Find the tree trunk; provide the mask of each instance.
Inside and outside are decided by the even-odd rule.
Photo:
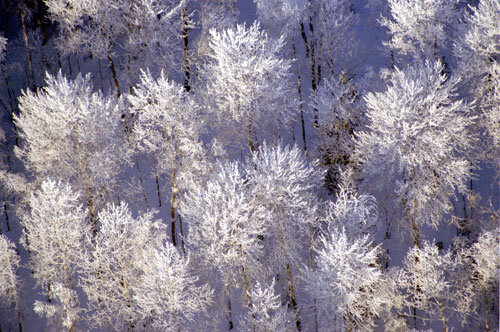
[[[291,301],[292,307],[295,313],[296,319],[296,326],[298,331],[301,331],[301,321],[300,314],[298,309],[298,305],[296,299],[293,282],[292,280],[292,276],[289,262],[286,262],[286,268],[288,280],[288,287]]]
[[[116,94],[118,99],[121,97],[121,93],[119,84],[117,76],[116,68],[115,67],[114,62],[110,54],[107,55],[109,65],[112,75],[114,85],[116,90]],[[122,118],[124,118],[124,117],[122,114]]]
[[[10,82],[7,75],[6,68],[0,64],[0,66],[2,69],[2,74],[4,75],[5,83],[9,97],[9,106],[11,107],[4,106],[6,109],[9,116],[9,120],[11,121],[13,128],[15,136],[15,146],[19,146],[19,138],[18,129],[16,124],[14,120],[14,110],[16,106],[15,103],[16,98],[15,97],[11,87]]]
[[[27,31],[26,20],[25,22],[26,17],[26,13],[27,9],[24,3],[20,3],[19,6],[20,6],[21,22],[23,33],[23,38],[27,54],[28,62],[28,68],[29,86],[31,90],[35,90],[35,80],[32,60],[32,56],[30,48],[28,35]]]
[[[488,308],[489,306],[488,302],[487,293],[485,292],[483,292],[483,299],[485,308],[484,309],[484,315],[485,330],[486,332],[490,332],[491,331],[489,321],[489,312]]]
[[[309,266],[312,270],[313,267],[312,248],[312,240],[313,236],[311,228],[309,228],[308,235],[308,260]],[[317,301],[316,297],[314,297],[313,302],[314,322],[314,330],[315,332],[319,332],[318,314],[317,305]]]
[[[444,332],[448,332],[449,330],[449,328],[448,328],[444,312],[444,309],[439,297],[435,300],[437,300],[438,307],[440,311],[441,319],[443,324],[444,330]]]
[[[87,187],[87,192],[89,193],[89,197],[87,201],[87,205],[89,209],[89,213],[91,226],[93,237],[94,242],[96,243],[98,231],[97,226],[97,216],[96,216],[94,203],[92,198],[90,195],[90,188]]]
[[[186,10],[184,7],[182,10],[182,18],[183,32],[182,37],[183,35],[184,51],[184,66],[185,80],[184,85],[185,89],[189,92],[191,88],[190,83],[190,75],[191,77],[190,71],[189,48],[189,43],[188,36],[189,32],[188,23],[187,19],[188,19]]]
[[[8,210],[7,199],[6,200],[6,196],[4,193],[3,197],[4,199],[3,204],[4,212],[6,223],[8,233],[11,230],[10,225]],[[2,233],[1,224],[0,226],[0,234]]]
[[[413,218],[411,221],[412,225],[413,243],[415,246],[419,248],[420,246],[420,240],[419,228],[415,220]]]
[[[138,154],[134,153],[135,162],[141,188],[145,202],[146,209],[149,209],[149,205],[145,189],[143,182],[142,174],[138,159],[137,155]]]
[[[288,255],[286,252],[286,248],[283,231],[281,224],[280,227],[280,235],[281,247],[285,260],[285,266],[287,274],[288,282],[288,288],[291,302],[296,318],[296,326],[298,331],[301,332],[301,321],[295,294],[292,276]]]
[[[232,330],[234,326],[232,316],[232,309],[231,302],[230,293],[227,289],[228,294],[226,295],[228,296],[227,303],[228,307],[227,308],[228,310],[227,315],[229,326],[229,330]]]
[[[307,151],[305,127],[302,102],[303,101],[301,87],[301,78],[298,66],[298,63],[296,66],[297,84],[297,88],[299,99],[299,105],[300,117],[302,133],[302,137],[303,141],[304,151]],[[295,41],[293,37],[292,38],[292,43],[293,57],[295,60],[296,56],[296,52]]]
[[[180,235],[181,243],[181,247],[184,254],[185,256],[186,254],[185,245],[185,241],[183,231],[183,225],[182,218],[180,214],[178,214],[179,224]]]
[[[50,304],[52,302],[52,298],[51,294],[52,294],[50,281],[47,285],[47,299]]]
[[[161,195],[160,188],[160,184],[158,172],[156,162],[156,160],[154,160],[153,165],[154,170],[155,174],[156,188],[157,190],[158,202],[160,208],[162,205]]]
[[[252,308],[252,299],[250,295],[250,289],[245,267],[242,264],[241,268],[243,280],[244,291],[247,299],[248,307],[251,308]]]
[[[302,21],[300,24],[301,35],[304,43],[305,51],[306,54],[304,55],[307,57],[309,57],[309,44],[307,38],[307,34],[306,36],[304,25]]]
[[[69,55],[68,54],[67,58],[69,73],[71,78],[73,78],[73,72],[71,63],[71,59]]]
[[[176,208],[175,210],[176,199],[177,189],[175,185],[175,181],[176,171],[175,166],[172,171],[171,180],[171,189],[172,193],[171,198],[171,230],[172,242],[174,246],[177,246],[176,235],[176,229],[175,231],[176,225],[175,217],[176,215]]]
[[[21,312],[19,308],[19,305],[17,305],[18,309],[17,307],[17,312],[18,322],[19,332],[23,332],[22,317]]]
[[[317,89],[317,85],[318,81],[317,80],[316,69],[315,46],[314,30],[312,22],[312,13],[310,13],[309,18],[309,30],[311,35],[310,36],[310,51],[311,73],[311,85],[312,91],[316,91]],[[313,108],[314,127],[317,129],[319,125],[318,120],[318,110],[315,108]],[[311,0],[309,0],[310,6],[310,11],[311,9]]]
[[[415,247],[420,248],[420,241],[419,228],[414,217],[413,216],[412,212],[408,206],[407,201],[403,198],[402,197],[401,201],[406,213],[412,228],[412,231],[413,243]],[[414,208],[416,207],[417,203],[418,202],[414,201]]]
[[[248,123],[247,127],[248,133],[248,142],[251,153],[255,151],[255,148],[253,139],[252,118],[250,114],[248,117]]]

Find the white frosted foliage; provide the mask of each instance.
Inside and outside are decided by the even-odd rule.
[[[24,163],[25,167],[36,175],[69,182],[75,190],[87,191],[86,195],[95,198],[111,189],[115,183],[117,175],[128,159],[128,150],[125,143],[120,111],[117,102],[112,96],[105,96],[99,92],[94,92],[89,75],[83,76],[79,75],[73,80],[66,79],[61,72],[56,76],[47,75],[45,87],[35,92],[26,90],[19,99],[20,115],[13,115],[19,130],[19,135],[23,142],[22,147],[15,147],[15,153]]]
[[[149,71],[141,74],[141,82],[127,98],[130,104],[130,112],[136,115],[133,130],[133,134],[138,143],[139,149],[152,155],[158,165],[158,171],[162,174],[175,174],[175,182],[178,187],[185,188],[193,184],[196,177],[203,173],[205,166],[202,159],[204,154],[203,148],[200,138],[200,132],[202,124],[199,117],[199,107],[195,102],[192,95],[188,94],[183,86],[167,79],[162,74],[156,81]]]
[[[271,34],[280,33],[283,35],[293,37],[298,30],[299,23],[304,19],[306,13],[307,5],[306,0],[253,0],[257,8],[257,13],[259,20],[263,25]]]
[[[189,258],[183,258],[172,244],[167,243],[160,248],[154,249],[148,255],[148,259],[144,261],[143,272],[135,289],[134,299],[137,303],[139,313],[145,318],[150,318],[154,327],[161,331],[177,331],[182,327],[188,326],[202,319],[202,314],[206,314],[208,306],[212,303],[213,291],[206,285],[199,285],[198,278],[189,271]]]
[[[252,306],[246,314],[242,331],[250,332],[255,331],[284,332],[294,330],[293,323],[293,319],[291,314],[287,309],[287,305],[283,304],[278,293],[276,295],[274,289],[275,285],[275,281],[274,279],[268,287],[258,282],[255,285],[249,293],[252,300]]]
[[[134,219],[126,203],[119,205],[109,205],[98,214],[99,231],[91,240],[95,245],[85,256],[82,265],[82,287],[88,299],[89,315],[89,324],[99,326],[110,326],[117,330],[134,326],[142,317],[138,313],[133,290],[144,273],[144,265],[150,252],[161,247],[166,238],[166,228],[159,221],[155,221],[153,212],[145,213]]]
[[[360,195],[348,188],[340,187],[335,202],[328,202],[325,220],[328,224],[328,230],[339,232],[343,229],[348,237],[352,239],[369,234],[374,234],[378,219],[377,202],[373,196],[364,194]]]
[[[460,68],[464,74],[483,75],[488,72],[491,65],[499,61],[497,56],[500,52],[500,29],[498,22],[500,19],[500,0],[484,0],[479,2],[477,7],[469,7],[471,12],[465,16],[465,27],[464,35],[459,38],[455,44],[455,54],[459,59]]]
[[[235,135],[240,135],[249,140],[253,140],[254,130],[262,134],[263,126],[270,125],[276,126],[278,122],[285,123],[292,119],[297,109],[297,102],[294,96],[293,81],[290,71],[291,61],[280,57],[280,52],[284,45],[284,38],[276,39],[271,38],[263,31],[257,22],[248,28],[244,25],[237,24],[235,28],[218,31],[214,29],[210,30],[209,54],[206,63],[200,68],[200,77],[205,87],[204,95],[208,104],[210,119],[222,121],[219,125],[227,124],[228,117],[237,123]]]
[[[81,310],[78,304],[78,299],[75,291],[79,273],[82,255],[90,244],[86,239],[90,232],[87,210],[82,207],[79,194],[72,191],[69,185],[49,179],[42,183],[40,188],[28,197],[29,211],[21,218],[24,229],[22,240],[23,245],[29,250],[31,266],[37,284],[42,287],[44,294],[48,295],[53,303],[35,302],[35,311],[40,314],[60,320],[62,325],[68,328],[75,324]]]
[[[478,282],[481,287],[487,288],[495,283],[498,283],[498,278],[500,265],[498,256],[499,250],[499,243],[498,234],[495,230],[482,233],[477,241],[470,250],[470,255],[472,256],[474,263],[474,268],[477,273],[476,277]]]
[[[270,215],[266,225],[267,232],[264,236],[264,241],[270,250],[272,264],[278,267],[283,267],[286,262],[294,264],[299,261],[299,251],[303,247],[298,239],[306,240],[308,227],[315,225],[316,209],[316,197],[314,192],[319,186],[323,172],[308,162],[303,152],[296,146],[269,145],[263,144],[246,163],[246,168],[250,179],[249,183],[257,203],[266,209]]]
[[[374,324],[374,318],[382,313],[386,304],[383,296],[388,296],[379,290],[384,281],[384,276],[377,266],[377,256],[379,248],[375,246],[368,236],[350,240],[344,231],[338,233],[334,232],[321,236],[315,250],[317,255],[314,261],[315,269],[307,268],[305,273],[306,287],[316,300],[318,310],[321,316],[320,320],[326,327],[335,326],[335,330],[343,330],[343,328],[365,330],[370,329]]]
[[[447,28],[458,20],[458,13],[455,8],[457,2],[446,0],[389,0],[390,13],[392,17],[389,18],[385,17],[381,19],[380,23],[387,28],[391,38],[390,42],[386,43],[389,47],[398,51],[402,54],[412,54],[417,57],[423,54],[425,58],[430,58],[436,54],[436,47],[440,47],[447,42],[448,35]]]
[[[5,235],[0,235],[0,297],[5,304],[9,304],[13,302],[17,302],[18,297],[17,290],[19,284],[19,280],[16,274],[20,264],[20,259],[16,251],[15,245]]]
[[[363,186],[370,192],[394,193],[396,202],[401,202],[409,218],[420,224],[426,224],[436,227],[444,214],[450,212],[452,208],[450,198],[454,196],[456,188],[461,192],[467,192],[466,181],[470,175],[471,165],[464,156],[474,138],[469,135],[467,128],[472,121],[467,114],[470,110],[470,106],[461,100],[456,100],[455,88],[458,82],[456,77],[449,78],[443,74],[443,63],[427,63],[401,69],[395,68],[385,92],[369,93],[365,98],[367,106],[368,130],[358,133],[356,152],[358,159],[362,164]]]
[[[244,282],[244,273],[251,277],[256,277],[263,267],[260,261],[264,253],[262,244],[258,237],[267,232],[265,223],[270,213],[252,197],[245,174],[237,162],[220,165],[213,176],[207,183],[205,188],[201,187],[196,187],[188,193],[183,203],[181,211],[191,227],[188,239],[189,245],[203,261],[217,269],[224,279],[227,285],[238,285]]]

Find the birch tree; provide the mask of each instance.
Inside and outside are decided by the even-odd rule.
[[[296,295],[293,270],[301,260],[301,251],[303,244],[310,240],[310,229],[316,225],[316,203],[314,191],[319,185],[321,177],[321,172],[316,170],[307,160],[297,146],[290,147],[274,146],[268,146],[264,144],[259,150],[253,153],[251,159],[247,160],[246,165],[252,189],[252,193],[259,205],[265,208],[270,214],[267,224],[263,242],[269,252],[269,265],[274,273],[286,273],[290,300],[296,316],[297,329],[301,329],[301,324]]]
[[[471,122],[467,114],[471,107],[462,100],[457,100],[455,91],[458,81],[456,77],[448,77],[443,74],[443,63],[427,63],[402,69],[396,68],[384,92],[370,93],[366,96],[368,124],[366,131],[359,132],[356,142],[356,156],[362,167],[363,187],[370,193],[390,193],[396,203],[394,212],[404,211],[403,219],[412,229],[414,245],[419,246],[419,227],[424,224],[437,227],[443,215],[452,211],[451,199],[455,194],[455,189],[462,193],[467,192],[466,181],[470,178],[471,163],[464,157],[473,140],[467,129]]]
[[[486,134],[487,138],[486,144],[480,146],[480,153],[486,152],[486,158],[492,161],[497,169],[497,173],[500,174],[500,121],[499,117],[500,93],[498,88],[500,80],[500,33],[500,29],[497,23],[500,19],[500,0],[486,0],[479,3],[477,7],[470,7],[470,13],[466,14],[462,34],[454,44],[454,54],[458,59],[458,71],[464,78],[464,87],[470,98],[476,100],[476,112],[480,120],[474,129]]]
[[[306,13],[307,5],[306,0],[252,0],[256,5],[259,22],[263,25],[270,34],[279,37],[283,35],[292,38],[299,29],[299,23],[304,20],[304,17]]]
[[[374,246],[368,235],[357,238],[350,239],[342,229],[339,233],[334,231],[321,236],[315,248],[317,255],[314,262],[314,268],[305,269],[306,288],[315,297],[322,324],[321,330],[331,330],[332,326],[336,330],[359,331],[371,330],[375,324],[375,318],[383,313],[388,304],[381,289],[385,278],[377,264],[379,246]]]
[[[355,239],[367,235],[374,234],[378,221],[378,215],[377,202],[373,196],[365,194],[358,194],[349,188],[341,187],[337,193],[335,202],[327,202],[326,207],[325,219],[327,226],[329,232],[335,232],[339,233],[343,232],[351,239]]]
[[[243,324],[243,331],[251,332],[252,331],[260,331],[264,332],[271,331],[281,332],[290,331],[293,329],[293,317],[287,309],[287,306],[282,303],[279,294],[275,294],[275,280],[274,278],[269,286],[265,286],[258,282],[255,285],[250,292],[250,296],[253,300],[253,306],[246,314]]]
[[[165,1],[143,0],[136,1],[118,0],[113,0],[104,5],[98,0],[47,0],[46,2],[51,19],[59,23],[60,35],[60,49],[63,54],[73,53],[91,54],[99,59],[107,59],[110,68],[117,97],[124,93],[123,84],[120,73],[120,66],[116,62],[119,53],[126,55],[122,59],[123,67],[127,68],[125,78],[130,89],[135,71],[133,65],[141,67],[152,67],[157,64],[156,55],[161,59],[159,67],[167,71],[177,69],[175,65],[181,63],[176,59],[182,49],[180,37],[182,33],[181,11],[188,0],[175,1],[169,0]]]
[[[19,129],[19,135],[23,142],[21,146],[14,149],[16,156],[22,160],[27,170],[41,179],[48,177],[69,182],[75,190],[83,193],[82,198],[88,205],[91,222],[95,228],[95,218],[97,209],[102,203],[102,198],[108,196],[117,184],[117,176],[128,161],[129,149],[125,141],[121,125],[119,105],[116,99],[111,96],[105,96],[99,92],[93,92],[89,74],[85,77],[78,75],[75,80],[69,80],[60,73],[56,76],[47,75],[46,86],[36,92],[24,91],[19,100],[20,114],[13,117]]]
[[[359,15],[353,10],[353,1],[347,0],[314,0],[316,8],[317,6],[318,15],[315,34],[318,46],[317,50],[316,81],[317,87],[322,82],[322,76],[327,77],[333,75],[337,76],[343,72],[350,73],[355,70],[355,65],[359,65],[358,59],[361,48],[360,43],[353,28],[359,23]],[[316,56],[311,53],[311,57]]]
[[[253,282],[266,270],[262,262],[264,249],[259,237],[266,233],[265,223],[269,215],[266,207],[258,203],[250,190],[247,177],[237,162],[220,164],[213,177],[209,179],[205,187],[199,186],[195,187],[187,194],[182,206],[181,212],[185,215],[190,227],[188,238],[188,244],[198,258],[205,264],[214,268],[222,280],[228,297],[228,318],[230,326],[233,326],[231,307],[231,294],[234,290],[243,288],[243,293],[246,298],[245,304],[250,308],[253,302],[250,296],[250,288]]]
[[[133,131],[140,150],[147,152],[151,155],[157,168],[158,175],[167,175],[170,181],[171,232],[173,245],[177,245],[176,226],[177,210],[180,196],[190,187],[194,185],[196,179],[203,176],[207,167],[204,161],[204,149],[200,138],[203,122],[200,121],[199,107],[192,96],[188,94],[183,86],[161,77],[156,80],[147,72],[141,76],[141,84],[134,89],[134,94],[127,95],[130,105],[130,112],[136,115]],[[161,205],[160,191],[158,187],[159,200]],[[156,184],[159,188],[158,178]]]
[[[18,321],[19,331],[22,331],[22,320],[20,304],[19,292],[18,292],[21,281],[17,275],[17,271],[20,266],[20,259],[16,251],[15,245],[5,235],[0,235],[0,297],[4,305],[9,305],[14,304],[14,309],[16,313]]]
[[[432,319],[441,320],[445,332],[450,331],[449,322],[449,311],[459,307],[456,304],[457,296],[462,290],[456,286],[457,279],[453,278],[453,274],[461,263],[461,259],[453,257],[450,251],[441,253],[437,246],[425,240],[421,248],[414,247],[409,250],[403,262],[403,268],[399,273],[397,281],[399,286],[406,290],[406,296],[405,303],[410,308],[418,309],[419,311],[410,312],[409,317],[413,316],[415,321],[423,315],[428,319]],[[421,313],[420,317],[417,313]]]
[[[460,284],[460,298],[464,300],[468,317],[467,322],[473,324],[469,325],[488,331],[494,331],[498,326],[498,321],[497,319],[499,310],[497,298],[499,286],[498,276],[500,267],[498,255],[499,247],[498,235],[495,230],[487,230],[478,235],[477,241],[469,247],[465,248],[458,252],[462,258],[464,267],[464,271],[467,275],[468,279],[465,284]],[[472,316],[476,321],[476,326],[472,320]]]
[[[149,257],[144,263],[144,273],[140,278],[134,290],[134,300],[137,304],[139,314],[145,319],[152,319],[152,325],[159,331],[179,331],[189,326],[193,328],[201,326],[201,321],[212,303],[213,291],[207,284],[199,285],[198,278],[190,270],[190,258],[183,258],[178,249],[169,243],[152,251]]]
[[[219,127],[219,132],[228,135],[223,142],[234,148],[236,143],[234,137],[243,137],[251,151],[255,150],[257,135],[263,136],[266,130],[271,126],[279,127],[279,123],[285,123],[291,119],[296,111],[296,101],[292,94],[291,75],[289,71],[291,62],[279,56],[284,44],[284,39],[272,39],[262,30],[259,24],[255,23],[248,28],[244,25],[239,24],[233,29],[227,29],[220,32],[214,29],[210,30],[210,38],[208,59],[200,69],[200,78],[205,92],[204,96],[208,107],[207,114]]]
[[[110,327],[116,330],[129,329],[134,331],[141,318],[134,295],[134,290],[145,271],[145,261],[149,258],[148,254],[161,247],[165,239],[166,228],[158,221],[154,219],[154,212],[148,212],[134,218],[126,204],[115,205],[111,204],[98,213],[99,230],[95,239],[88,239],[95,242],[94,246],[82,258],[82,270],[81,285],[88,301],[88,321],[91,326]]]
[[[437,60],[438,50],[447,44],[449,35],[449,27],[454,25],[458,20],[458,13],[455,8],[456,4],[452,1],[442,0],[437,1],[433,0],[390,0],[389,4],[391,17],[384,17],[380,20],[380,24],[388,29],[390,40],[384,44],[403,55],[412,55],[417,58],[432,59]]]
[[[77,285],[82,254],[90,245],[86,238],[90,233],[90,226],[88,222],[88,212],[82,206],[79,194],[72,191],[70,186],[61,182],[56,182],[49,178],[41,184],[40,188],[28,197],[29,210],[22,218],[22,224],[24,228],[22,243],[30,253],[30,263],[37,285],[42,288],[42,293],[48,296],[50,303],[39,301],[35,302],[35,312],[53,319],[59,327],[74,331],[76,322],[81,319],[82,308],[80,307],[77,292]]]
[[[315,153],[322,164],[328,168],[325,180],[325,186],[332,192],[336,192],[339,188],[340,174],[349,168],[354,166],[353,155],[355,147],[354,136],[354,131],[360,124],[361,120],[357,103],[358,97],[358,93],[355,87],[345,75],[341,75],[337,77],[324,78],[317,91],[313,91],[311,105],[317,112],[319,123],[318,127],[319,139]]]
[[[303,26],[303,22],[307,13],[308,6],[306,0],[253,0],[257,8],[257,12],[258,20],[269,35],[275,38],[283,37],[284,41],[283,53],[293,60],[292,66],[295,72],[296,78],[296,89],[298,100],[298,115],[300,118],[301,130],[303,145],[305,150],[307,149],[304,112],[303,105],[302,79],[304,77],[300,70],[302,65],[301,61],[298,61],[299,55],[296,39],[300,31],[300,26]],[[294,130],[296,120],[294,119],[292,126],[293,135],[295,135]]]

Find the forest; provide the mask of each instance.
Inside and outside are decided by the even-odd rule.
[[[500,0],[0,0],[0,332],[152,331],[341,332],[371,331],[416,332],[499,331],[500,117]]]

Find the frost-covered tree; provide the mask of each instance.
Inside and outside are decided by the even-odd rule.
[[[325,184],[329,191],[334,192],[338,190],[338,186],[340,179],[340,174],[353,164],[352,159],[352,155],[355,147],[354,140],[354,131],[360,122],[359,111],[356,106],[357,96],[357,91],[348,78],[341,74],[339,77],[331,77],[323,80],[317,91],[314,91],[312,96],[311,105],[317,111],[319,124],[317,127],[320,135],[316,153],[322,165],[327,166],[328,170],[325,180]]]
[[[196,58],[197,66],[199,66],[200,59],[210,53],[211,53],[209,45],[210,43],[210,31],[213,29],[220,31],[230,28],[234,28],[237,23],[237,17],[239,12],[236,6],[236,0],[213,0],[208,2],[205,1],[200,3],[200,7],[198,10],[198,23],[201,31],[194,41],[196,46]]]
[[[411,317],[418,318],[420,312],[427,317],[424,318],[441,320],[445,332],[449,331],[448,320],[448,311],[458,307],[454,303],[458,299],[457,293],[461,292],[461,289],[457,289],[453,273],[461,262],[459,258],[453,258],[451,251],[441,252],[437,246],[425,240],[421,248],[414,247],[409,250],[404,260],[402,270],[400,270],[397,281],[400,288],[406,291],[407,296],[405,301],[409,308],[419,309],[407,314]]]
[[[153,67],[163,70],[165,74],[172,72],[179,72],[182,68],[181,64],[183,59],[182,50],[187,45],[182,45],[182,41],[181,36],[185,37],[185,33],[184,29],[189,29],[193,27],[191,15],[187,13],[186,8],[190,0],[140,0],[132,2],[127,13],[124,18],[128,27],[126,48],[136,67],[153,69]]]
[[[200,78],[203,82],[203,86],[208,118],[218,126],[219,134],[225,134],[223,142],[228,145],[239,147],[235,137],[244,137],[251,151],[255,149],[257,135],[263,136],[270,127],[275,127],[290,120],[294,114],[297,104],[293,94],[291,75],[290,71],[291,61],[280,57],[280,53],[284,43],[284,39],[272,39],[263,31],[258,23],[254,23],[250,28],[239,24],[233,29],[227,29],[220,32],[214,29],[210,30],[210,38],[208,59],[200,69]]]
[[[207,308],[212,302],[213,292],[207,284],[199,285],[198,278],[191,273],[189,266],[190,260],[182,257],[173,245],[166,243],[163,247],[153,249],[148,255],[148,259],[144,261],[143,274],[136,285],[134,292],[134,300],[137,304],[139,312],[144,319],[151,319],[154,327],[159,331],[179,331],[186,328],[190,324],[197,323],[193,326],[201,326],[200,321],[207,312]]]
[[[284,332],[293,330],[293,319],[287,309],[287,306],[282,303],[280,296],[275,294],[275,280],[273,279],[272,283],[268,286],[263,286],[261,283],[257,282],[250,292],[250,297],[252,298],[253,302],[252,308],[246,313],[242,327],[243,327],[242,331],[249,332],[255,331],[264,332]]]
[[[487,75],[493,64],[499,61],[498,55],[500,52],[500,42],[498,39],[500,35],[500,28],[497,23],[500,18],[500,0],[485,0],[479,2],[477,7],[469,6],[470,12],[465,15],[465,22],[463,35],[455,42],[455,56],[459,58],[459,66],[464,75],[479,76]]]
[[[381,293],[381,288],[385,282],[383,274],[377,263],[379,247],[375,246],[368,235],[351,240],[343,230],[338,233],[334,231],[321,236],[315,248],[317,255],[314,260],[314,268],[307,268],[305,272],[306,288],[315,298],[320,317],[321,330],[333,330],[362,331],[370,330],[375,324],[374,319],[382,314],[388,304],[386,298],[387,294]]]
[[[85,77],[78,75],[75,80],[69,80],[60,73],[56,76],[47,75],[46,86],[36,92],[25,90],[19,100],[20,114],[14,116],[23,144],[15,149],[16,156],[22,160],[26,169],[41,179],[48,177],[69,182],[75,190],[84,193],[82,199],[87,202],[92,223],[95,224],[95,215],[97,207],[101,205],[102,201],[114,188],[117,182],[117,176],[128,159],[128,150],[120,120],[121,115],[116,98],[105,96],[99,92],[93,92],[89,74]]]
[[[139,0],[135,1],[121,0],[108,1],[106,5],[102,5],[99,0],[46,0],[48,11],[51,19],[59,24],[60,34],[60,50],[65,54],[73,52],[92,55],[100,59],[107,59],[112,73],[114,83],[118,98],[123,92],[122,84],[119,73],[120,66],[115,65],[116,53],[124,54],[126,59],[122,61],[127,69],[128,82],[130,87],[130,81],[135,71],[131,66],[146,67],[151,67],[158,64],[160,68],[167,70],[180,70],[178,56],[182,50],[181,39],[183,24],[181,11],[189,0],[174,1],[170,0],[159,1],[153,0]]]
[[[299,101],[298,105],[301,127],[302,140],[304,145],[304,149],[307,149],[304,112],[302,103],[303,99],[302,84],[303,75],[301,71],[302,62],[297,60],[299,57],[297,47],[299,43],[297,40],[302,26],[302,32],[304,27],[303,22],[307,14],[308,5],[307,0],[254,0],[257,11],[258,20],[269,35],[274,38],[283,38],[284,43],[283,50],[283,55],[287,56],[293,60],[293,65],[296,77],[296,84],[297,96]],[[292,126],[296,125],[292,122]]]
[[[481,132],[485,131],[488,138],[486,144],[480,145],[480,152],[487,152],[487,159],[492,159],[500,175],[500,93],[499,89],[500,77],[500,28],[497,22],[500,20],[500,1],[495,0],[480,1],[478,7],[470,7],[471,14],[466,14],[463,34],[455,43],[454,52],[458,60],[458,70],[465,79],[465,87],[471,98],[476,100],[476,110],[481,120],[477,129]]]
[[[0,298],[3,304],[2,306],[7,305],[14,304],[18,320],[19,330],[22,331],[22,322],[18,290],[20,281],[17,275],[17,271],[20,265],[20,259],[16,251],[15,245],[4,235],[0,235]]]
[[[475,317],[480,323],[480,328],[484,328],[485,331],[493,331],[498,328],[498,314],[499,310],[498,301],[500,263],[498,254],[499,250],[499,239],[497,229],[482,232],[475,243],[471,246],[459,252],[463,259],[464,269],[467,274],[469,283],[461,286],[464,294],[461,296],[467,306],[469,317]]]
[[[274,273],[286,273],[291,303],[297,316],[297,327],[300,328],[300,319],[294,285],[292,269],[296,268],[302,258],[304,244],[311,240],[310,229],[316,224],[316,200],[314,190],[318,188],[322,174],[307,161],[302,151],[296,146],[270,146],[263,144],[261,148],[252,154],[251,159],[247,160],[246,164],[250,185],[256,202],[270,213],[267,223],[263,241],[268,251],[268,264]]]
[[[30,253],[31,270],[38,285],[49,298],[51,302],[47,303],[39,301],[35,301],[35,311],[40,314],[54,319],[59,328],[63,327],[74,331],[76,321],[80,319],[81,310],[76,292],[80,265],[82,255],[90,244],[87,240],[90,230],[87,210],[82,207],[80,195],[72,191],[71,187],[66,184],[48,179],[41,183],[41,187],[28,197],[29,209],[22,217],[22,224],[24,228],[22,243]]]
[[[485,97],[482,104],[483,112],[482,116],[488,137],[488,143],[486,147],[487,154],[489,155],[497,170],[497,175],[500,176],[500,87],[500,62],[495,62],[491,69],[488,77],[483,80],[488,82],[491,88],[484,96]]]
[[[387,28],[390,36],[390,41],[386,42],[386,46],[397,51],[403,55],[412,55],[417,58],[422,57],[429,59],[438,57],[438,48],[441,48],[447,44],[449,33],[448,29],[458,21],[458,13],[455,8],[457,2],[446,0],[389,0],[389,4],[391,17],[383,17],[380,21],[381,25]]]
[[[114,41],[117,37],[125,28],[123,20],[120,15],[125,12],[125,1],[113,1],[113,6],[101,6],[98,0],[86,0],[82,1],[68,0],[49,0],[45,2],[51,19],[59,24],[60,34],[60,39],[59,46],[64,55],[71,52],[77,52],[90,53],[96,56],[103,58],[107,56],[112,64],[111,51]],[[115,70],[113,63],[113,70]]]
[[[0,235],[0,246],[1,260],[2,264],[0,265],[2,268],[0,271],[0,293],[5,302],[3,303],[8,303],[15,302],[17,298],[17,290],[19,283],[18,278],[16,274],[19,264],[20,260],[16,251],[15,246],[5,235]]]
[[[98,216],[99,230],[96,237],[91,239],[95,243],[92,249],[85,254],[81,266],[82,272],[81,285],[88,299],[89,315],[89,324],[97,326],[108,326],[116,330],[131,328],[133,330],[142,317],[139,313],[134,295],[134,289],[144,273],[146,261],[154,250],[161,248],[165,239],[166,228],[158,221],[154,221],[154,212],[145,213],[134,219],[126,204],[108,205],[106,209],[100,211]]]
[[[373,196],[364,194],[358,194],[348,188],[341,187],[337,193],[335,202],[328,202],[327,206],[325,219],[329,232],[339,232],[343,231],[350,239],[354,239],[363,236],[374,233],[374,229],[377,225],[378,215],[376,200]]]
[[[252,0],[256,4],[257,14],[259,20],[270,34],[278,36],[284,35],[288,37],[293,37],[299,30],[299,23],[304,20],[306,12],[307,6],[306,0]]]
[[[316,69],[317,73],[317,84],[320,85],[322,73],[339,75],[342,71],[352,72],[359,56],[360,45],[357,41],[354,27],[358,24],[359,18],[353,9],[353,0],[315,0],[315,6],[318,7],[318,21],[316,26],[318,43],[317,65],[322,67]]]
[[[252,281],[257,279],[265,270],[262,261],[264,253],[260,237],[266,234],[266,227],[265,222],[269,219],[269,214],[265,207],[253,196],[250,190],[247,177],[237,162],[220,164],[213,177],[208,180],[206,187],[196,186],[188,193],[181,207],[181,211],[189,224],[188,244],[198,258],[207,265],[215,268],[227,290],[230,301],[231,291],[242,285],[247,299],[247,305],[251,308],[250,287]],[[230,326],[232,323],[231,312],[229,312]]]
[[[157,168],[159,175],[167,175],[170,179],[171,200],[170,198],[172,224],[172,241],[176,246],[176,213],[179,197],[186,189],[193,186],[196,179],[202,176],[206,167],[203,159],[204,151],[200,136],[202,123],[199,117],[199,108],[192,96],[187,93],[184,87],[163,77],[155,81],[148,71],[142,75],[140,85],[134,89],[134,93],[126,96],[130,103],[130,112],[136,116],[133,131],[140,150],[147,152],[151,155]]]
[[[467,191],[466,182],[470,175],[471,164],[464,156],[472,141],[467,129],[471,122],[467,114],[471,106],[460,100],[456,100],[455,88],[458,82],[456,77],[448,77],[443,74],[443,64],[427,62],[413,67],[409,66],[402,70],[395,68],[385,92],[369,93],[366,97],[368,123],[366,131],[359,132],[356,142],[356,150],[357,158],[361,165],[362,186],[369,192],[393,196],[393,201],[386,206],[390,213],[404,210],[405,216],[401,219],[412,226],[414,245],[419,245],[419,225],[427,224],[436,228],[443,215],[453,210],[450,200],[455,194],[455,189],[462,193]]]

